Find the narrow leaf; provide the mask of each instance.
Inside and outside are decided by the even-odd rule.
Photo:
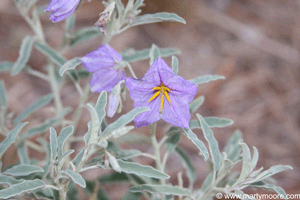
[[[16,137],[23,127],[27,124],[29,123],[27,122],[26,122],[19,124],[19,125],[10,131],[6,137],[0,144],[0,158],[2,158],[2,156],[9,147],[9,146],[15,142]]]
[[[57,138],[57,134],[54,128],[51,127],[50,130],[50,143],[51,153],[51,157],[52,161],[56,160],[57,156],[58,144]]]
[[[152,44],[152,46],[150,50],[150,56],[149,54],[150,60],[150,65],[152,65],[155,60],[160,57],[160,53],[158,47],[154,44]]]
[[[17,151],[19,159],[21,164],[30,164],[30,160],[28,156],[28,154],[27,145],[24,143],[20,145],[18,145],[18,147]]]
[[[117,138],[118,138],[128,133],[133,129],[134,129],[134,126],[126,126],[119,128],[113,131],[112,130],[111,136],[116,139]]]
[[[18,184],[16,183],[20,183],[24,180],[18,180],[10,176],[8,176],[0,174],[0,185],[4,184],[9,185]]]
[[[167,152],[171,152],[174,151],[174,150],[176,147],[180,140],[181,134],[180,132],[176,132],[176,133],[169,135],[167,140],[166,141],[166,147],[165,147]]]
[[[205,97],[203,96],[199,96],[199,97],[193,100],[189,105],[190,112],[193,113],[204,103]]]
[[[238,130],[234,132],[234,133],[226,144],[223,151],[227,154],[227,158],[233,162],[235,162],[239,155],[240,155],[241,149],[240,143],[242,143],[242,135],[241,131]]]
[[[181,188],[177,186],[169,186],[157,185],[143,184],[145,185],[140,185],[134,186],[129,189],[129,191],[134,192],[141,192],[145,191],[153,193],[170,194],[175,195],[190,196],[191,194],[190,190],[183,188]]]
[[[176,152],[182,160],[185,167],[187,171],[187,175],[191,185],[192,184],[193,184],[196,178],[196,174],[195,169],[190,160],[188,156],[184,151],[184,150],[178,147],[177,146],[175,150]]]
[[[18,124],[27,117],[31,114],[33,113],[42,107],[46,105],[51,101],[53,97],[52,94],[49,94],[42,97],[28,107],[20,114],[14,119],[14,125],[16,125]]]
[[[80,151],[75,157],[72,161],[76,167],[77,167],[81,160],[82,160],[84,153],[85,149],[81,149]]]
[[[81,59],[77,57],[75,58],[74,58],[68,61],[60,68],[59,72],[60,76],[63,76],[66,71],[70,70],[74,70],[75,68],[81,64]]]
[[[33,173],[44,172],[43,168],[40,167],[35,165],[20,164],[12,167],[3,172],[3,174],[14,176],[24,176],[29,175]]]
[[[210,128],[219,128],[226,127],[234,123],[233,122],[233,121],[229,119],[224,118],[212,117],[204,117],[205,122],[207,123]],[[192,129],[201,129],[201,125],[199,121],[200,120],[191,120],[189,124],[191,130]]]
[[[4,82],[2,79],[0,82],[0,102],[2,106],[2,108],[6,109],[7,105],[6,92]]]
[[[98,134],[100,127],[100,123],[98,115],[95,109],[92,105],[88,103],[87,106],[88,109],[90,113],[91,117],[91,131],[89,140],[88,144],[96,143],[97,142]]]
[[[166,179],[170,178],[169,175],[166,174],[157,170],[150,166],[146,166],[131,162],[127,162],[120,160],[118,160],[118,162],[121,168],[121,171],[127,173],[131,174],[135,174],[139,176],[144,176],[152,178],[162,179]]]
[[[12,67],[13,69],[14,63],[6,61],[3,62],[0,62],[0,73],[3,72],[7,72],[11,71]]]
[[[197,147],[200,151],[204,157],[205,161],[206,160],[209,158],[209,154],[207,149],[202,141],[198,139],[198,137],[190,130],[192,129],[183,129],[187,136]]]
[[[270,169],[264,171],[256,177],[254,178],[253,182],[261,181],[267,178],[269,178],[269,177],[286,170],[293,169],[291,166],[287,165],[275,165],[277,166],[273,166],[269,168]]]
[[[173,56],[172,57],[172,69],[175,75],[176,73],[177,75],[178,71],[179,63],[177,57]]]
[[[116,158],[109,153],[107,151],[106,154],[108,156],[109,162],[113,169],[118,172],[120,173],[121,172],[121,168]]]
[[[20,183],[12,185],[9,188],[0,190],[0,198],[6,199],[12,197],[19,195],[24,192],[28,192],[44,187],[44,185],[45,185],[43,181],[36,179],[34,180],[26,180]]]
[[[82,176],[79,174],[71,170],[63,170],[65,171],[61,171],[71,178],[74,182],[75,183],[79,185],[80,187],[84,188],[86,187],[86,183]]]
[[[100,136],[102,138],[106,137],[109,134],[113,131],[119,128],[124,126],[128,123],[132,121],[135,117],[136,116],[141,113],[149,110],[149,108],[145,107],[140,107],[132,110],[126,114],[122,116],[117,120],[108,126],[103,132]]]
[[[60,54],[46,44],[45,43],[41,43],[37,42],[33,45],[36,47],[37,51],[38,50],[43,53],[43,54],[49,58],[56,64],[59,66],[62,66],[67,62],[66,59],[59,55]]]
[[[117,153],[116,156],[117,159],[128,159],[139,156],[143,154],[142,152],[138,150],[133,149],[131,150],[123,150],[119,152],[121,153]]]
[[[253,155],[251,163],[251,170],[249,171],[253,171],[254,170],[256,166],[258,161],[259,155],[257,148],[253,146]]]
[[[209,149],[211,154],[213,163],[214,163],[214,167],[215,171],[218,171],[219,168],[221,163],[222,156],[220,152],[218,143],[216,139],[213,134],[212,130],[211,130],[206,122],[201,115],[197,114],[197,117],[201,125],[204,136],[207,141],[209,145]]]
[[[242,148],[243,154],[242,152],[243,161],[241,173],[237,181],[236,181],[234,185],[235,185],[244,181],[248,177],[251,172],[251,156],[249,147],[244,143],[243,143],[241,144],[240,144]]]
[[[285,199],[287,199],[287,195],[283,188],[280,187],[273,184],[267,184],[261,181],[262,182],[254,183],[256,184],[251,184],[250,187],[260,188],[273,191],[280,195]]]
[[[25,67],[27,62],[28,62],[31,52],[32,48],[35,38],[36,37],[28,36],[23,39],[19,52],[19,56],[12,69],[11,74],[13,76],[17,74]]]
[[[90,27],[84,28],[76,32],[76,33],[73,39],[71,39],[70,44],[72,46],[78,44],[87,40],[89,40],[98,36],[101,35],[101,32],[99,28],[94,26]]]
[[[69,126],[64,128],[61,132],[57,138],[58,146],[58,159],[60,159],[63,153],[63,149],[65,141],[66,141],[73,132],[74,130],[74,126],[72,125]]]
[[[220,75],[203,75],[205,76],[201,76],[191,80],[190,81],[198,85],[201,84],[206,83],[217,80],[221,79],[225,79],[225,77]]]

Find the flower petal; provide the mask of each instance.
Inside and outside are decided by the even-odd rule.
[[[100,69],[112,67],[114,67],[116,63],[116,59],[117,61],[121,61],[123,60],[121,55],[109,45],[105,44],[106,45],[101,45],[98,49],[92,52],[81,58],[82,63],[86,70],[90,72],[95,72]]]
[[[120,71],[113,68],[109,68],[111,69],[103,69],[93,73],[93,74],[90,81],[91,89],[92,92],[101,92],[104,90],[110,92],[117,83],[118,85],[118,82],[125,79],[125,73],[122,71],[121,73]]]
[[[131,98],[135,101],[147,101],[150,99],[154,92],[152,89],[157,86],[154,83],[146,81],[133,79],[133,78],[130,77],[125,79],[125,83],[130,93]]]
[[[58,22],[70,16],[74,11],[79,3],[80,0],[51,0],[45,11],[50,12],[51,12],[50,16],[50,20],[51,20],[54,22]]]

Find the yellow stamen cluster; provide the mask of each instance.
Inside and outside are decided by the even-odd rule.
[[[150,102],[154,99],[159,95],[161,95],[161,104],[160,111],[161,113],[163,109],[164,99],[165,95],[169,103],[171,103],[171,101],[169,97],[168,92],[170,92],[170,89],[167,87],[163,85],[165,84],[161,83],[162,84],[158,87],[154,87],[152,90],[158,91],[147,101]]]

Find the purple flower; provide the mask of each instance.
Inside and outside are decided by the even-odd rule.
[[[122,56],[115,50],[111,47],[106,44],[105,45],[101,45],[98,49],[92,52],[81,58],[82,63],[86,70],[93,73],[90,82],[92,92],[100,92],[104,90],[110,92],[120,81],[125,79],[125,75],[124,71],[121,71],[113,67],[117,64],[117,62],[123,61]]]
[[[58,22],[68,17],[73,13],[80,1],[81,0],[51,0],[45,11],[50,12],[51,12],[50,16],[50,20],[51,20],[54,22]]]
[[[189,105],[188,103],[192,101],[197,91],[197,86],[193,83],[184,79],[182,76],[175,75],[171,68],[167,65],[163,59],[157,58],[142,79],[137,80],[132,78],[126,78],[125,82],[128,89],[129,89],[130,95],[134,102],[134,108],[139,107],[149,107],[150,111],[139,114],[134,120],[137,127],[145,126],[161,119],[173,125],[185,128],[188,128],[191,115],[189,109]]]

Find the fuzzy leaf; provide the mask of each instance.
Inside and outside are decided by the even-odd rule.
[[[82,176],[79,174],[71,170],[65,170],[61,172],[64,173],[71,178],[74,182],[75,183],[79,185],[80,187],[84,188],[86,187],[86,183]]]
[[[12,167],[3,172],[3,174],[14,176],[24,176],[29,175],[33,173],[44,172],[44,171],[41,167],[34,165],[21,164]]]
[[[68,61],[60,68],[59,72],[60,76],[63,76],[66,71],[70,70],[74,70],[75,68],[81,64],[81,59],[77,57],[75,58],[74,58]]]
[[[251,172],[251,156],[249,147],[244,143],[243,143],[241,144],[240,144],[242,148],[243,154],[242,152],[243,161],[241,173],[237,181],[236,181],[234,185],[235,185],[244,181],[248,177]]]
[[[0,62],[0,73],[3,72],[7,72],[11,71],[12,67],[13,69],[14,63],[6,61],[2,61],[4,62]]]
[[[109,162],[113,169],[118,172],[120,173],[121,172],[121,168],[116,158],[109,153],[107,151],[106,154],[108,156]]]
[[[107,93],[104,89],[104,91],[102,91],[98,98],[97,102],[95,106],[95,108],[99,118],[99,122],[103,122],[102,121],[106,114],[105,109],[107,102]]]
[[[172,69],[175,75],[176,73],[177,75],[178,71],[179,63],[177,57],[173,56],[172,57]]]
[[[131,174],[135,174],[139,176],[144,176],[152,178],[162,179],[166,179],[170,178],[169,175],[166,174],[157,170],[150,166],[144,166],[137,163],[131,162],[127,162],[120,160],[118,160],[118,162],[121,168],[121,171],[127,173]]]
[[[20,183],[12,185],[9,188],[0,190],[0,198],[6,199],[12,197],[19,195],[24,192],[28,192],[44,187],[44,185],[45,185],[43,181],[36,179],[34,180],[26,180]]]
[[[49,58],[56,64],[59,66],[63,66],[67,61],[66,59],[61,56],[60,55],[60,54],[46,44],[45,43],[41,43],[37,42],[34,45],[36,48],[38,50],[43,53],[43,54]]]
[[[205,191],[211,187],[213,180],[214,179],[213,172],[212,172],[208,174],[203,182],[203,183],[200,190],[204,192]]]
[[[42,107],[46,105],[52,100],[53,96],[52,94],[49,94],[42,97],[36,101],[28,107],[20,114],[14,119],[14,125],[16,125],[20,123],[23,120],[31,114],[33,113]]]
[[[207,123],[210,128],[219,128],[226,127],[232,124],[233,124],[233,120],[228,119],[224,118],[212,117],[204,117],[205,122]],[[190,129],[201,129],[201,125],[199,121],[200,120],[191,120],[189,125],[190,127]]]
[[[76,167],[77,167],[81,160],[82,160],[84,153],[85,149],[81,149],[80,151],[75,157],[72,161]]]
[[[254,170],[256,166],[258,161],[259,155],[257,148],[253,146],[253,155],[251,163],[251,170],[249,171],[253,171]]]
[[[23,127],[27,124],[29,123],[27,122],[26,122],[19,124],[19,125],[10,131],[6,137],[0,144],[0,158],[2,158],[2,156],[5,152],[10,146],[12,144],[15,142],[16,137]]]
[[[143,184],[145,185],[140,185],[134,186],[129,189],[129,191],[134,192],[141,192],[145,191],[153,193],[170,194],[175,195],[190,196],[191,194],[190,190],[183,188],[181,188],[177,186],[169,186],[157,185]]]
[[[7,105],[6,92],[4,82],[2,79],[0,82],[0,103],[2,108],[6,109]]]
[[[187,171],[187,175],[191,185],[192,184],[193,184],[196,178],[196,174],[195,169],[190,160],[188,156],[184,151],[184,150],[178,147],[177,146],[175,150],[178,155],[179,155],[182,160],[185,167]]]
[[[17,74],[25,67],[27,62],[28,62],[31,52],[32,48],[35,38],[36,37],[28,36],[23,39],[19,52],[19,56],[12,69],[11,74],[13,76]]]
[[[205,161],[206,160],[209,158],[209,154],[207,149],[202,141],[198,139],[198,138],[195,133],[192,132],[191,129],[183,129],[187,136],[197,147],[200,151],[204,157]]]
[[[253,182],[261,181],[267,178],[269,178],[269,177],[286,170],[293,169],[291,166],[287,165],[275,165],[277,166],[273,166],[259,174],[258,176],[254,178]]]
[[[190,81],[198,85],[201,84],[206,83],[217,80],[221,79],[225,79],[225,77],[220,75],[203,75],[205,76],[201,76],[191,80]]]
[[[91,131],[89,140],[88,144],[96,143],[97,142],[98,134],[100,128],[100,124],[98,115],[95,108],[90,104],[88,102],[87,107],[90,113],[91,117]]]
[[[116,139],[117,138],[118,138],[126,134],[131,131],[131,130],[135,128],[134,126],[125,126],[120,128],[119,128],[113,131],[112,130],[111,136]]]
[[[226,145],[225,146],[223,151],[227,154],[227,158],[233,162],[235,162],[238,157],[240,153],[241,149],[240,143],[242,143],[242,133],[238,130],[234,132],[234,133],[228,141]]]
[[[150,51],[150,56],[149,54],[150,60],[150,64],[151,66],[153,62],[160,57],[160,53],[158,47],[154,44],[152,44]]]
[[[13,177],[0,174],[0,185],[4,184],[9,185],[11,185],[23,182],[22,178],[21,180],[20,180],[13,178]]]
[[[166,147],[165,148],[167,152],[171,152],[174,151],[174,150],[179,142],[180,140],[181,134],[180,132],[176,132],[173,134],[169,135],[167,140],[166,141],[166,145],[165,143]]]
[[[199,121],[201,125],[204,136],[207,141],[209,145],[209,148],[212,159],[214,166],[214,170],[217,171],[218,171],[219,168],[221,163],[222,156],[220,152],[218,143],[212,131],[209,127],[208,125],[201,115],[197,114],[196,114]]]
[[[58,159],[60,159],[63,153],[63,149],[65,141],[68,139],[71,134],[73,134],[74,128],[73,124],[72,126],[71,124],[70,126],[63,128],[61,132],[57,138],[58,148]]]
[[[30,164],[30,160],[28,154],[27,145],[25,143],[21,143],[23,144],[18,145],[17,150],[18,156],[21,164]]]
[[[199,96],[199,97],[193,100],[189,105],[190,112],[193,113],[204,103],[205,97],[203,96]]]
[[[76,33],[73,39],[71,39],[70,44],[72,46],[78,44],[87,40],[89,40],[98,36],[101,35],[101,32],[99,28],[94,26],[91,27],[83,28],[77,32]]]
[[[261,181],[250,185],[250,187],[260,188],[273,191],[285,198],[286,200],[287,196],[287,195],[283,188],[280,187],[273,184],[267,184]]]
[[[51,127],[50,130],[50,143],[51,153],[51,157],[52,161],[56,160],[57,156],[58,144],[57,138],[57,134],[54,128]]]
[[[130,159],[130,158],[139,156],[143,154],[142,152],[138,150],[133,149],[131,150],[123,150],[119,152],[121,153],[117,153],[116,156],[117,159]]]

